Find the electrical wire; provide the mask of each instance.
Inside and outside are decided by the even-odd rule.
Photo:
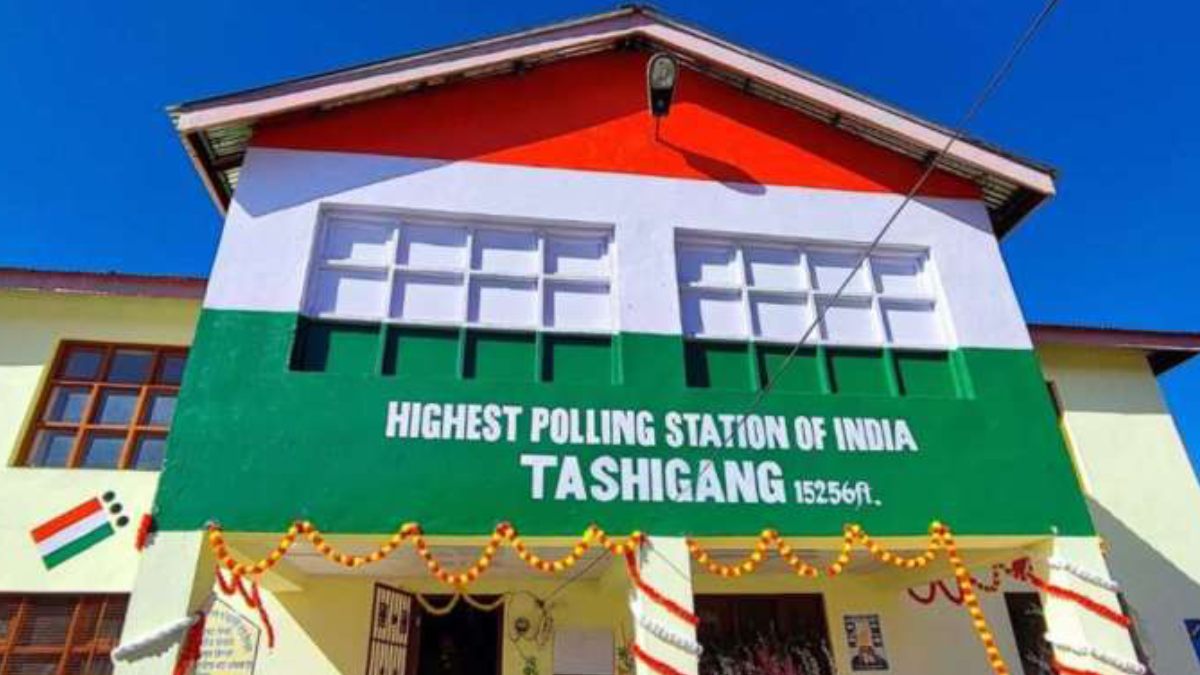
[[[831,298],[817,307],[817,314],[784,359],[766,381],[742,416],[738,424],[724,439],[724,445],[729,446],[736,434],[741,433],[749,415],[753,414],[772,390],[779,378],[785,373],[816,328],[822,323],[828,310],[849,286],[861,267],[877,248],[898,218],[936,169],[937,164],[964,135],[967,127],[982,107],[991,97],[1010,73],[1017,59],[1040,30],[1060,0],[1046,0],[1042,8],[1015,44],[1001,64],[961,118],[944,145],[931,157],[926,160],[924,170],[851,269]]]

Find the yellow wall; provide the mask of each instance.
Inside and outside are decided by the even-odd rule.
[[[1143,355],[1131,351],[1053,346],[1038,349],[1047,378],[1055,384],[1064,408],[1064,426],[1097,529],[1108,545],[1108,566],[1121,586],[1138,624],[1140,638],[1155,672],[1200,675],[1200,667],[1182,623],[1185,618],[1200,618],[1200,487],[1172,418],[1164,404],[1158,384]]]
[[[131,589],[138,559],[133,544],[138,518],[150,508],[158,473],[126,471],[40,469],[12,466],[43,382],[60,341],[72,339],[178,345],[190,345],[200,301],[17,291],[4,291],[0,293],[0,459],[0,580],[0,591],[64,592],[71,591],[121,592]],[[30,535],[30,529],[78,503],[109,490],[114,491],[132,523],[92,549],[50,571],[45,570]]]
[[[830,640],[839,672],[851,672],[841,621],[844,614],[877,613],[881,618],[892,675],[990,675],[991,671],[966,610],[941,599],[928,607],[909,598],[906,588],[940,578],[953,585],[949,564],[940,559],[926,571],[893,570],[857,560],[864,570],[832,579],[810,580],[782,574],[761,574],[732,581],[699,572],[693,578],[696,594],[744,594],[823,593]],[[362,673],[365,669],[373,588],[376,581],[413,592],[446,593],[446,589],[427,576],[372,579],[362,573],[347,577],[330,562],[327,574],[303,575],[283,563],[283,579],[266,580],[275,587],[292,586],[290,591],[264,592],[265,602],[278,637],[275,650],[268,650],[262,635],[255,675]],[[633,633],[628,605],[629,585],[622,566],[616,561],[596,578],[575,582],[555,596],[550,606],[556,629],[595,628],[614,631],[614,646]],[[480,595],[514,592],[504,616],[502,675],[521,675],[524,655],[537,657],[540,675],[553,674],[553,639],[540,647],[528,640],[512,642],[516,618],[537,619],[529,593],[545,597],[571,576],[570,572],[555,577],[525,576],[518,580],[484,579],[471,588]],[[983,606],[1003,654],[1015,673],[1020,672],[1003,593],[982,593]],[[1042,548],[1035,544],[1021,549],[963,550],[968,559],[977,561],[976,574],[985,576],[988,562],[1038,554]],[[236,598],[227,598],[213,591],[256,625],[259,617]],[[127,634],[148,632],[175,617],[163,616]],[[1009,580],[1004,591],[1033,592],[1029,586]],[[131,667],[118,674],[169,672]],[[186,560],[171,562],[184,578]],[[164,538],[196,537],[188,533],[168,533]],[[410,549],[400,549],[395,556],[414,556]],[[211,560],[200,564],[210,570]],[[154,576],[163,584],[163,574]]]

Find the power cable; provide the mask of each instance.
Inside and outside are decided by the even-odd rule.
[[[827,312],[846,290],[862,266],[877,248],[905,208],[913,200],[936,169],[937,164],[964,135],[967,127],[979,111],[995,92],[1010,73],[1017,59],[1040,30],[1060,0],[1047,0],[1042,8],[1015,44],[999,67],[959,121],[945,144],[931,157],[927,159],[925,168],[917,180],[865,250],[861,254],[843,281],[830,298],[817,306],[816,316],[776,369],[768,378],[740,419],[737,426],[724,438],[724,446],[729,446],[735,435],[741,433],[749,415],[753,414],[773,388],[778,379],[785,373],[816,328],[821,325]]]

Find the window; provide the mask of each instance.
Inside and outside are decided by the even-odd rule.
[[[20,595],[0,594],[0,675],[106,675],[114,670],[109,654],[117,644],[124,621],[128,597],[121,595]]]
[[[37,467],[156,470],[162,467],[166,438],[173,416],[186,357],[186,350],[175,347],[72,342],[61,346],[52,368],[51,378],[44,391],[23,455],[25,465]]]
[[[851,346],[897,346],[922,349],[944,348],[948,342],[940,314],[927,253],[878,249],[860,266],[856,266],[865,249],[801,244],[687,238],[677,241],[676,258],[683,330],[688,337],[727,339],[749,339],[765,342],[796,342],[820,315],[824,319],[808,338],[810,342]]]
[[[578,333],[602,333],[611,331],[615,324],[611,276],[611,232],[588,229],[495,226],[448,222],[417,222],[385,215],[336,213],[327,215],[323,223],[306,307],[307,313],[316,318],[438,326],[461,325],[507,329],[534,329]]]

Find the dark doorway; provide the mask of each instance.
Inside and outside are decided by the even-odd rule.
[[[1052,666],[1053,653],[1049,644],[1045,641],[1046,625],[1042,605],[1038,594],[1029,592],[1005,593],[1005,600],[1024,675],[1055,675],[1057,671]]]
[[[699,640],[704,648],[700,665],[700,675],[760,675],[764,673],[803,673],[807,675],[833,675],[834,671],[823,598],[820,594],[785,594],[768,596],[696,596],[696,609],[700,619]]]
[[[502,608],[489,612],[476,609],[461,600],[448,615],[438,616],[418,609],[418,619],[414,640],[415,648],[415,666],[409,675],[500,675],[501,655]],[[450,601],[450,597],[429,597],[428,601],[432,606],[441,607]],[[480,596],[481,601],[489,603],[496,599]]]

